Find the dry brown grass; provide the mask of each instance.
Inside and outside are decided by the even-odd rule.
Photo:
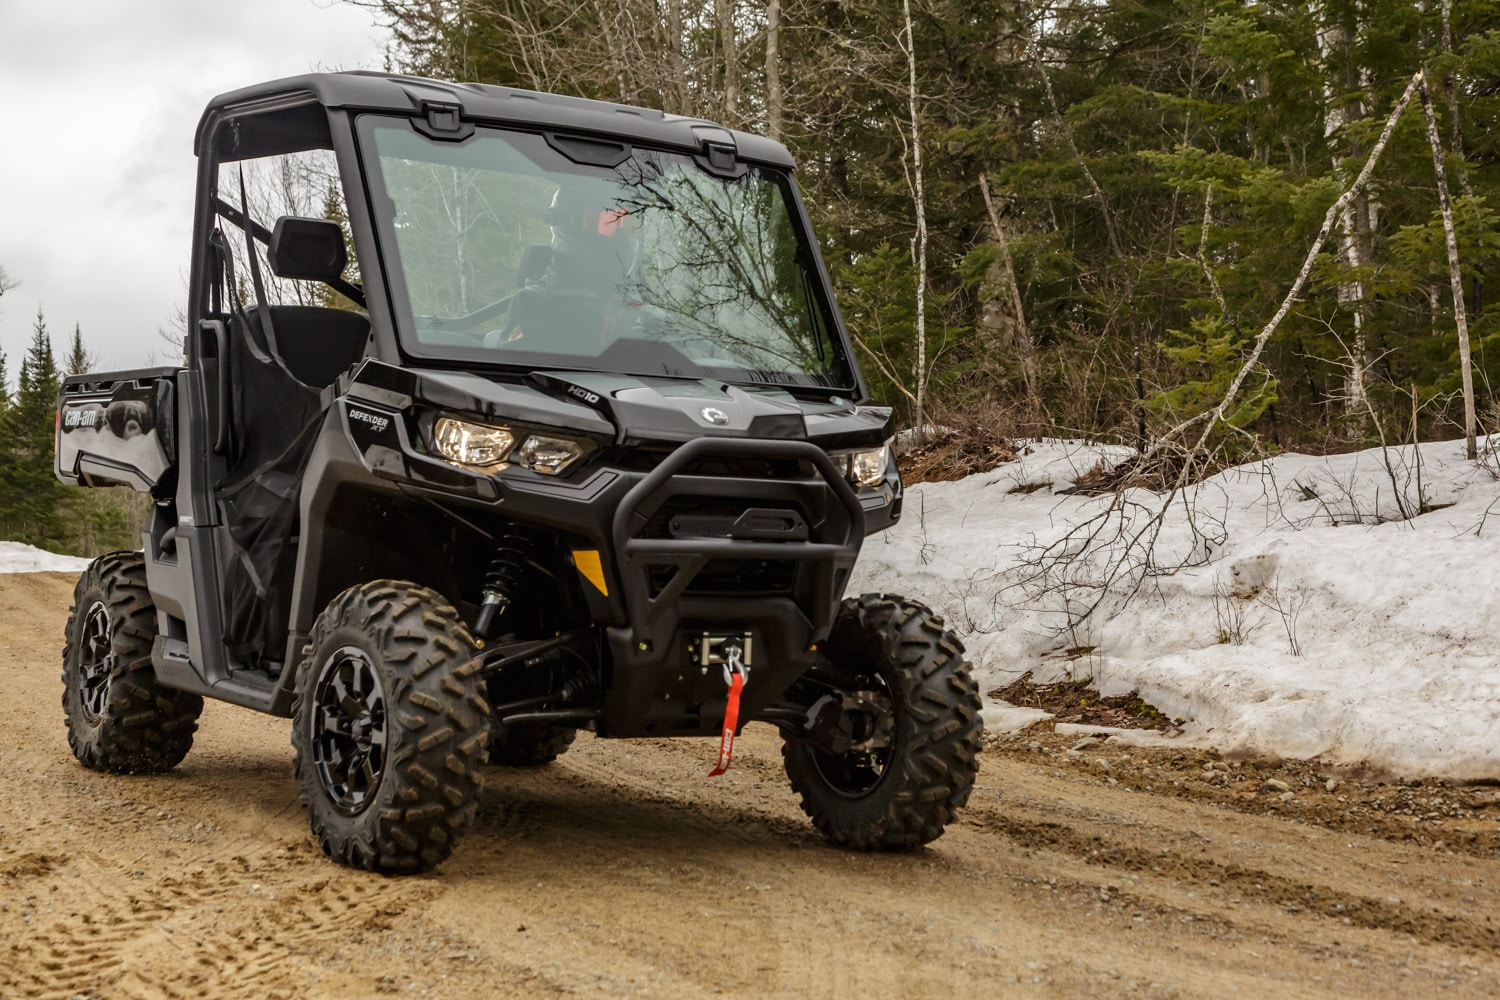
[[[949,411],[933,414],[933,424],[941,429],[920,445],[898,456],[898,464],[905,484],[954,481],[976,473],[985,472],[1016,458],[1017,451],[1012,432],[1014,425],[1013,415],[999,406],[991,405],[964,411]]]
[[[1021,707],[1038,708],[1053,713],[1056,722],[1166,731],[1176,728],[1176,723],[1133,692],[1126,696],[1102,697],[1090,681],[1064,681],[1051,684],[1036,684],[1029,672],[1009,685],[990,692],[990,696]]]

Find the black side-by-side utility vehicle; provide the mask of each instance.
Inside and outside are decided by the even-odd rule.
[[[389,872],[428,870],[449,855],[476,812],[482,763],[531,767],[553,761],[584,728],[602,738],[718,736],[722,771],[739,727],[756,720],[780,729],[788,778],[817,827],[834,842],[862,849],[906,849],[935,839],[971,793],[980,738],[980,701],[960,643],[927,607],[895,595],[841,599],[864,539],[898,519],[902,501],[889,409],[870,405],[783,147],[762,137],[644,109],[493,87],[366,73],[331,73],[276,81],[213,100],[197,132],[198,176],[184,366],[69,376],[60,396],[55,471],[65,483],[142,490],[152,500],[141,551],[102,555],[82,574],[67,631],[63,699],[72,751],[89,768],[159,773],[184,759],[205,696],[292,719],[297,775],[316,839],[341,863]],[[260,164],[312,156],[326,165],[329,210],[268,217],[264,187],[244,183]]]

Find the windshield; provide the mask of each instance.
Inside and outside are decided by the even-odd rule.
[[[848,389],[854,381],[832,334],[831,313],[784,174],[752,167],[737,180],[713,176],[686,155],[486,128],[461,144],[428,140],[403,120],[365,116],[359,124],[371,179],[375,214],[405,350],[418,356],[535,368],[563,367]],[[577,162],[621,162],[607,168]]]

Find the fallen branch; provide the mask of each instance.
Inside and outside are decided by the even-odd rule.
[[[888,381],[911,402],[915,404],[917,400],[916,396],[902,384],[900,379],[881,355],[872,350],[860,335],[851,331],[851,335],[856,347],[865,352],[866,356],[874,361]]]

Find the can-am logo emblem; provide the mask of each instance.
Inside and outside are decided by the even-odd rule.
[[[701,416],[710,423],[717,425],[726,425],[729,421],[729,417],[725,412],[715,407],[710,407],[702,408]]]
[[[85,409],[76,409],[65,409],[63,419],[63,426],[67,428],[84,427],[93,428],[97,426],[101,411],[95,408]]]
[[[389,426],[390,422],[389,418],[364,411],[355,409],[349,409],[348,414],[350,420],[366,424],[377,433],[382,432]]]

